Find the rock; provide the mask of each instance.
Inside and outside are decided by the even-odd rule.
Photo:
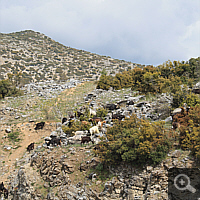
[[[147,166],[147,171],[150,172],[154,169],[153,168],[152,166]]]
[[[85,171],[90,167],[85,163],[81,163],[80,166],[80,171]]]
[[[180,150],[175,150],[172,154],[172,158],[176,158],[180,157],[182,153],[181,152]]]
[[[172,122],[172,116],[170,116],[168,117],[163,121],[168,122]]]
[[[110,181],[106,182],[104,187],[104,191],[106,191],[110,193],[112,193],[113,187],[112,183],[113,182]]]
[[[62,127],[62,123],[58,122],[57,124],[56,122],[56,126],[57,130],[59,128],[63,129],[60,127]]]
[[[181,113],[181,108],[176,108],[176,109],[172,111],[173,116],[174,115],[178,113]]]
[[[50,135],[50,137],[57,137],[58,135],[56,131],[52,131]]]
[[[76,131],[75,133],[76,137],[78,135],[82,136],[86,136],[86,133],[83,131]]]
[[[99,185],[103,182],[99,180],[97,182],[96,180],[96,185]]]
[[[8,128],[4,131],[7,133],[11,133],[11,129],[9,128]]]

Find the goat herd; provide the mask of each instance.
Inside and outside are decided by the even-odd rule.
[[[67,126],[70,128],[77,119],[79,119],[83,125],[93,124],[94,126],[92,127],[88,130],[91,136],[92,136],[96,133],[98,134],[100,129],[101,131],[104,124],[107,125],[108,120],[110,122],[107,118],[105,120],[99,117],[96,117],[96,113],[95,111],[90,109],[90,116],[93,116],[87,121],[81,121],[79,117],[84,116],[84,112],[78,111],[77,111],[72,115],[71,115],[67,118],[62,118],[62,124]],[[50,141],[47,142],[47,146],[51,146],[49,145],[55,146],[60,145],[61,147],[61,139],[56,137],[52,137]],[[3,181],[0,185],[0,198],[3,193],[5,198],[8,198],[8,191],[4,186]],[[94,141],[92,140],[90,136],[82,136],[81,139],[81,145],[87,143],[92,142],[94,145]],[[115,114],[111,113],[110,120],[116,119],[120,121],[124,119],[125,117],[124,115],[120,114]],[[107,104],[106,106],[106,110],[107,109],[110,111],[118,109],[118,107],[114,104]],[[36,123],[35,130],[43,129],[45,122],[38,122],[40,123]],[[172,121],[172,125],[174,130],[180,127],[180,124],[177,122],[173,122],[173,119]],[[34,143],[29,144],[27,148],[27,150],[30,154],[30,151],[34,149],[34,144],[36,143],[32,142]],[[94,148],[94,149],[98,149],[98,143]],[[190,109],[187,109],[187,113],[188,111]]]
[[[90,137],[97,133],[98,135],[100,132],[99,130],[102,130],[104,123],[106,126],[106,128],[109,124],[108,123],[112,121],[112,120],[116,120],[116,119],[120,121],[124,119],[125,117],[126,116],[118,113],[117,114],[113,114],[113,112],[109,113],[112,114],[107,118],[106,116],[105,120],[99,117],[96,117],[96,111],[89,109],[91,118],[87,121],[81,121],[81,116],[85,117],[84,106],[82,110],[82,108],[74,113],[70,114],[68,118],[64,117],[62,119],[62,124],[71,128],[76,120],[80,120],[82,125],[94,125],[87,131],[91,134],[89,135],[91,136],[82,136],[81,140],[81,144],[92,142],[94,145],[94,141]],[[61,139],[56,137],[52,137],[50,141],[47,142],[47,146],[53,145],[51,146],[61,145]],[[107,104],[105,108],[110,111],[112,111],[118,109],[117,105],[113,104]],[[179,123],[174,121],[173,118],[175,116],[172,116],[172,127],[174,130],[181,127]],[[43,129],[45,122],[38,122],[40,123],[36,123],[35,130]],[[27,150],[29,152],[34,149],[34,143],[30,143],[32,144],[28,145]],[[189,108],[186,108],[187,112],[189,111]],[[102,132],[106,133],[105,129]],[[174,114],[175,115],[178,113]],[[77,133],[79,132],[78,130]]]
[[[90,114],[91,118],[87,121],[81,121],[80,119],[82,115],[84,118],[85,113],[83,109],[85,108],[83,107],[84,108],[79,110],[74,113],[72,113],[67,119],[66,117],[62,118],[62,123],[63,125],[67,125],[70,129],[75,121],[78,119],[80,120],[82,125],[88,125],[92,124],[93,126],[88,130],[91,136],[92,136],[97,133],[97,134],[100,133],[99,130],[102,130],[104,124],[105,124],[108,122],[103,119],[99,117],[96,117],[96,111],[89,109]],[[47,146],[53,145],[51,146],[61,145],[61,139],[56,137],[52,137],[50,141],[47,142]],[[87,136],[82,136],[81,140],[81,144],[83,144],[91,142],[94,144],[94,141],[92,141],[91,137]],[[124,115],[120,114],[113,114],[113,112],[111,117],[110,115],[111,120],[113,119],[117,119],[120,121],[124,119],[125,117]],[[37,122],[34,129],[36,130],[43,129],[44,125],[45,127],[45,122],[39,122],[38,124]],[[107,104],[106,107],[106,109],[111,110],[109,111],[118,109],[118,107],[114,104]],[[34,143],[32,143],[28,145],[27,150],[30,154],[30,151],[34,149]]]

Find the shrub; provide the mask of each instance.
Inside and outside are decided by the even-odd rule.
[[[196,105],[195,107],[190,108],[189,113],[188,113],[183,110],[182,111],[181,113],[176,115],[174,119],[176,121],[180,123],[181,125],[180,130],[179,128],[180,134],[179,142],[182,149],[190,149],[193,155],[200,159],[200,129],[199,125],[200,123],[200,105]]]
[[[76,121],[78,122],[72,122],[72,126],[68,127],[69,126],[62,126],[62,129],[64,132],[65,133],[71,137],[74,136],[74,132],[81,130],[81,126],[80,122]]]
[[[131,118],[120,122],[116,121],[114,127],[108,128],[107,133],[108,142],[102,140],[99,144],[100,149],[95,151],[100,157],[102,162],[109,164],[116,164],[116,162],[124,162],[133,163],[141,165],[146,164],[157,164],[163,160],[171,147],[171,139],[168,132],[164,129],[164,122],[157,122],[151,123],[147,120],[139,119],[134,115],[130,117]]]
[[[4,80],[0,81],[0,99],[8,96],[18,96],[23,95],[23,92],[15,87],[16,86],[12,85],[12,83],[7,79],[8,80]]]
[[[83,131],[89,130],[91,127],[91,125],[89,124],[81,124],[80,129]]]
[[[107,115],[108,111],[106,109],[102,108],[98,108],[96,112],[96,116],[99,117],[103,118]]]
[[[8,137],[10,141],[15,142],[19,142],[20,140],[19,135],[21,134],[18,132],[10,132],[12,133],[8,133]]]

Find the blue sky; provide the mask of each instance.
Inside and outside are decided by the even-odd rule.
[[[19,31],[29,29],[40,32],[63,44],[74,48],[81,49],[95,53],[129,61],[134,63],[158,65],[168,60],[187,60],[192,57],[200,57],[200,0],[27,0],[0,0],[0,33],[6,33]]]

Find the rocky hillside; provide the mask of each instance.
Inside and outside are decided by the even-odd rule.
[[[113,166],[103,169],[98,157],[93,151],[95,145],[91,144],[84,145],[80,145],[80,138],[78,134],[73,137],[67,136],[62,130],[60,121],[62,116],[68,116],[70,110],[80,109],[84,105],[88,105],[95,110],[110,102],[120,106],[117,112],[127,115],[134,112],[138,117],[144,117],[154,120],[166,119],[167,124],[166,129],[170,124],[169,114],[166,109],[169,105],[171,101],[171,97],[164,94],[154,97],[146,97],[128,89],[110,91],[99,90],[95,89],[95,85],[90,82],[81,83],[73,80],[63,85],[47,82],[26,85],[25,89],[25,94],[23,97],[7,98],[0,101],[1,111],[0,150],[1,158],[0,156],[1,179],[9,191],[9,195],[8,199],[50,199],[54,200],[65,199],[79,200],[84,199],[100,200],[109,199],[117,200],[126,199],[167,199],[167,176],[168,170],[172,167],[196,167],[193,159],[189,156],[189,152],[183,152],[178,150],[170,152],[167,157],[159,166],[151,167],[139,168],[127,165]],[[47,146],[47,142],[54,136],[59,136],[62,140],[62,146]],[[35,124],[42,120],[46,122],[45,126],[43,130],[34,130]],[[32,142],[35,142],[35,149],[28,153],[25,148]],[[134,105],[126,106],[129,101],[135,101]],[[93,140],[97,142],[99,136],[94,135]]]
[[[142,200],[146,199],[153,200],[164,200],[168,199],[168,170],[173,167],[182,168],[196,167],[194,161],[188,156],[188,152],[184,153],[178,150],[169,153],[167,159],[162,162],[159,166],[154,167],[148,166],[142,169],[138,169],[132,166],[126,165],[122,165],[108,169],[102,171],[97,157],[92,154],[91,146],[81,147],[64,147],[53,148],[50,150],[43,150],[40,145],[35,152],[30,155],[25,156],[17,164],[22,166],[14,172],[9,178],[10,179],[9,186],[10,190],[9,199],[33,199],[37,200],[41,199],[58,200],[62,199],[71,200],[135,200],[133,199]]]
[[[65,80],[71,78],[92,79],[97,79],[100,75],[102,70],[104,69],[110,74],[114,74],[120,71],[132,68],[138,65],[133,63],[115,59],[105,56],[101,56],[96,54],[81,50],[65,46],[57,42],[41,33],[28,30],[24,31],[6,34],[0,33],[0,79],[6,78],[6,74],[10,72],[13,73],[20,71],[22,72],[25,83],[32,82],[36,82],[40,80]]]
[[[139,199],[160,200],[168,199],[168,170],[173,167],[184,168],[199,167],[191,156],[189,151],[176,150],[178,143],[173,144],[174,148],[169,152],[166,159],[156,166],[150,166],[138,167],[133,165],[123,164],[116,166],[108,166],[104,168],[98,156],[93,151],[99,141],[99,137],[104,136],[109,127],[113,127],[112,114],[119,114],[128,117],[134,114],[139,118],[145,118],[153,122],[160,120],[165,121],[165,129],[171,129],[171,123],[172,119],[170,115],[171,111],[169,108],[172,101],[172,96],[166,93],[154,95],[140,95],[137,91],[133,91],[128,88],[120,90],[109,90],[95,89],[96,85],[91,81],[83,81],[71,79],[67,82],[58,84],[52,81],[46,81],[28,84],[23,87],[24,92],[24,96],[18,97],[10,97],[0,100],[0,177],[8,191],[8,199],[41,200],[39,199],[56,200],[66,199],[75,200],[126,200]],[[116,109],[109,111],[105,118],[106,122],[98,134],[93,134],[92,139],[96,144],[81,144],[81,136],[88,136],[89,132],[79,131],[73,136],[69,135],[63,131],[69,126],[70,116],[76,110],[80,110],[87,106],[95,111],[109,104],[117,105]],[[58,136],[61,140],[61,145],[48,145],[48,141]],[[35,130],[35,123],[45,121],[45,127],[41,130]],[[35,148],[29,153],[26,148],[31,142],[35,142]],[[61,124],[61,118],[66,117],[68,122]],[[74,122],[80,122],[80,118],[76,117]]]

